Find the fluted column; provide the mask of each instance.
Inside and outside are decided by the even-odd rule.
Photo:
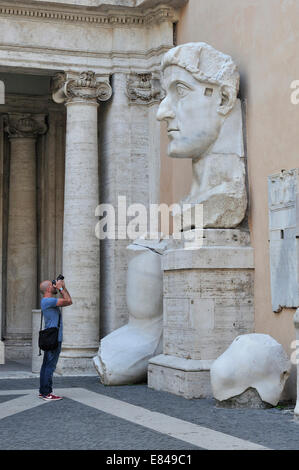
[[[36,209],[36,137],[46,132],[45,115],[12,113],[6,116],[5,129],[9,136],[10,142],[10,174],[9,197],[8,235],[7,258],[7,289],[6,340],[12,340],[16,347],[19,342],[30,339],[31,331],[32,309],[36,308],[37,292],[37,232]]]
[[[98,126],[97,122],[98,100],[104,101],[110,98],[112,91],[108,80],[99,81],[93,72],[88,71],[74,77],[70,78],[63,74],[58,74],[53,81],[53,99],[57,102],[65,102],[67,109],[67,115],[65,169],[64,214],[63,249],[63,271],[68,289],[73,299],[73,305],[63,310],[63,344],[57,371],[65,374],[72,372],[86,372],[93,369],[92,358],[98,349],[99,341],[99,287],[100,265],[99,242],[95,235],[95,210],[99,202],[98,155]]]

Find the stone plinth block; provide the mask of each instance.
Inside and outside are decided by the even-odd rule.
[[[148,386],[156,390],[160,390],[176,394],[188,399],[197,398],[202,398],[212,396],[212,392],[210,382],[210,368],[213,361],[190,360],[173,356],[168,356],[162,354],[150,360],[148,370]]]
[[[182,395],[179,380],[169,380],[170,375],[184,376],[184,380],[192,382],[197,373],[196,396],[193,388],[191,395],[199,397],[212,395],[206,385],[209,367],[205,368],[203,373],[200,364],[204,361],[210,364],[225,351],[238,335],[254,331],[253,280],[254,271],[253,250],[249,245],[249,233],[237,229],[217,230],[203,230],[204,245],[200,247],[192,247],[169,250],[163,256],[163,291],[164,295],[163,316],[163,355],[149,361],[149,387]],[[190,369],[187,365],[188,361],[199,363],[199,367]],[[179,366],[181,359],[185,361],[184,367]],[[190,397],[190,392],[186,391],[183,396]],[[169,364],[170,357],[172,362],[171,373]]]

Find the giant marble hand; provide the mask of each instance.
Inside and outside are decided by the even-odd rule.
[[[191,158],[193,165],[193,179],[190,193],[181,203],[183,210],[174,216],[179,218],[183,230],[197,228],[194,210],[196,204],[203,204],[203,228],[235,228],[244,220],[247,205],[242,127],[242,116],[240,102],[237,98],[239,87],[239,74],[236,66],[230,57],[221,53],[205,43],[188,43],[174,48],[167,52],[162,60],[163,84],[166,95],[159,108],[157,118],[166,121],[169,140],[168,155],[174,158]],[[183,204],[191,204],[191,209],[184,209]]]

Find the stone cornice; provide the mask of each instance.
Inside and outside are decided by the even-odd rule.
[[[162,5],[149,9],[127,8],[121,7],[105,11],[95,11],[84,8],[79,10],[70,6],[62,8],[58,3],[48,6],[42,5],[26,4],[26,2],[9,2],[0,0],[0,16],[23,18],[33,20],[59,21],[76,23],[76,22],[92,24],[115,26],[145,26],[150,24],[168,21],[173,22],[177,20],[177,12],[172,6],[166,5]]]
[[[30,5],[31,4],[40,5],[44,4],[57,6],[58,5],[64,5],[72,6],[78,8],[82,7],[89,8],[107,10],[107,8],[115,8],[124,7],[133,9],[137,10],[143,8],[152,8],[158,6],[162,4],[171,6],[175,8],[179,8],[185,5],[189,0],[75,0],[27,0],[26,4]]]

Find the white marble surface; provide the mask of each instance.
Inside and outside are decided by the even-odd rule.
[[[224,353],[214,361],[211,367],[211,383],[214,397],[220,401],[226,400],[239,395],[249,388],[255,388],[263,401],[276,406],[279,401],[281,395],[286,381],[289,376],[291,364],[286,353],[281,345],[269,335],[253,333],[251,334],[238,336]]]
[[[180,202],[181,206],[190,204],[191,208],[174,211],[175,218],[181,219],[181,225],[184,230],[196,227],[198,223],[195,217],[195,205],[203,205],[203,228],[235,228],[241,223],[245,216],[247,205],[242,125],[242,114],[240,102],[237,98],[239,87],[239,74],[236,66],[230,57],[216,50],[206,43],[188,43],[172,49],[166,53],[162,61],[163,85],[167,94],[158,109],[157,120],[166,121],[169,139],[168,152],[169,156],[175,158],[192,158],[193,177],[190,193]]]
[[[162,351],[162,282],[161,255],[145,247],[133,244],[131,258],[128,265],[126,295],[129,317],[128,324],[114,331],[102,339],[98,352],[93,361],[102,382],[107,385],[118,385],[136,383],[146,379],[148,363],[149,359]]]

